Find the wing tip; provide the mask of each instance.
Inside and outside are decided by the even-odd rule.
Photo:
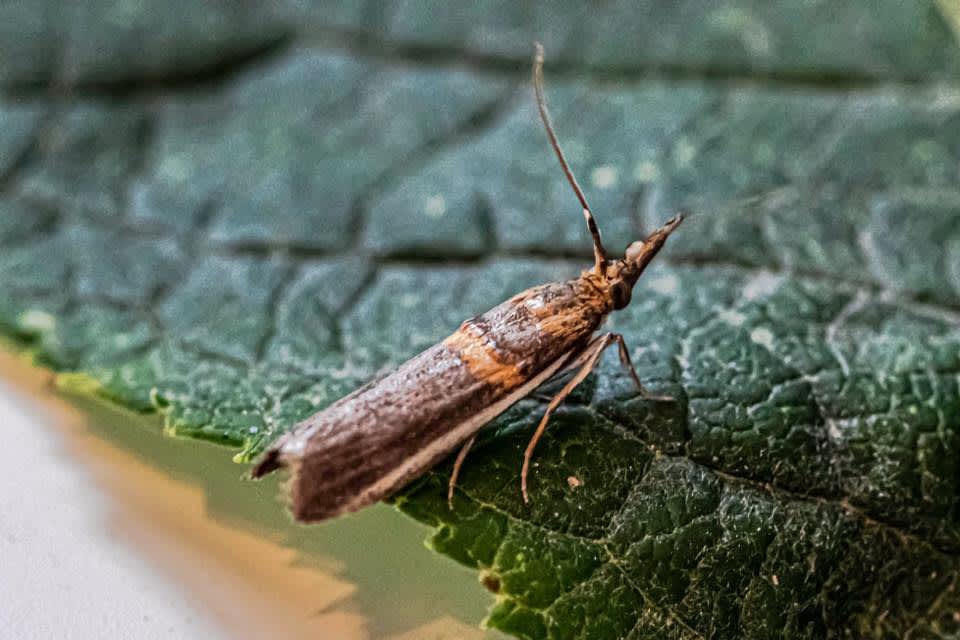
[[[300,472],[301,466],[297,459],[289,460],[284,458],[281,447],[276,446],[265,452],[250,472],[250,478],[259,479],[280,469],[290,469],[290,477],[283,484],[286,506],[294,520],[301,523],[315,523],[333,518],[353,510],[340,501],[319,500],[318,488],[310,478],[304,478]]]
[[[277,470],[286,466],[280,457],[280,452],[279,448],[272,448],[265,453],[253,467],[250,472],[250,477],[254,479],[259,479]]]

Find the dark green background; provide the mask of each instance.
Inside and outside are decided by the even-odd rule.
[[[490,623],[521,636],[613,638],[932,638],[957,636],[960,461],[960,7],[954,2],[756,2],[382,3],[4,2],[0,14],[0,326],[73,384],[142,411],[162,411],[169,432],[232,444],[247,461],[292,423],[452,331],[463,320],[531,284],[575,275],[591,256],[577,207],[545,143],[527,85],[533,40],[545,42],[549,94],[561,138],[590,198],[610,248],[619,250],[680,208],[691,216],[612,325],[626,335],[643,379],[678,401],[656,407],[633,397],[613,360],[559,414],[537,455],[531,508],[518,500],[519,455],[544,405],[530,398],[500,419],[468,461],[454,513],[443,502],[443,472],[434,473],[398,501],[406,512],[437,527],[435,548],[483,572],[500,590]]]

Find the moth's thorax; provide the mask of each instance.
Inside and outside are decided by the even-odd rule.
[[[612,305],[607,278],[592,271],[584,271],[579,278],[559,283],[552,283],[531,288],[515,296],[509,302],[526,307],[549,331],[553,326],[550,318],[576,316],[604,315],[612,311]]]
[[[576,346],[583,344],[600,325],[604,317],[612,308],[609,298],[597,278],[584,276],[574,280],[543,285],[526,290],[480,316],[465,321],[443,344],[463,362],[477,379],[505,389],[512,389]]]

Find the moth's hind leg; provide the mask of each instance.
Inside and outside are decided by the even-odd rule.
[[[618,344],[621,363],[627,370],[642,396],[647,399],[657,401],[673,401],[670,397],[649,394],[641,383],[632,363],[622,335],[614,333],[608,333],[593,339],[587,345],[571,362],[566,368],[580,367],[577,372],[551,400],[525,451],[521,475],[521,490],[524,502],[529,503],[527,484],[530,463],[536,446],[545,431],[553,412],[591,372],[595,367],[603,351],[615,342]]]
[[[447,496],[448,506],[451,510],[453,507],[453,496],[459,474],[467,454],[476,440],[477,436],[475,433],[463,446],[456,457],[448,484],[448,492]]]

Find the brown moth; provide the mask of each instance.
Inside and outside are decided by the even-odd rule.
[[[526,449],[520,476],[523,499],[528,502],[527,481],[531,457],[554,411],[595,366],[603,350],[616,342],[621,360],[641,394],[651,400],[671,400],[646,394],[632,365],[621,334],[594,334],[609,313],[628,306],[634,284],[683,218],[676,215],[642,241],[632,242],[622,259],[608,260],[594,217],[556,139],[543,95],[542,80],[543,50],[538,43],[533,75],[537,104],[549,141],[581,205],[593,241],[594,267],[571,281],[545,284],[523,291],[480,316],[465,321],[455,333],[408,361],[386,377],[367,384],[295,426],[266,452],[251,473],[257,478],[284,466],[293,472],[289,485],[292,514],[300,521],[317,521],[354,511],[388,496],[422,474],[460,446],[450,480],[448,498],[452,500],[457,474],[480,428],[558,373],[575,370],[574,375],[552,399]]]

